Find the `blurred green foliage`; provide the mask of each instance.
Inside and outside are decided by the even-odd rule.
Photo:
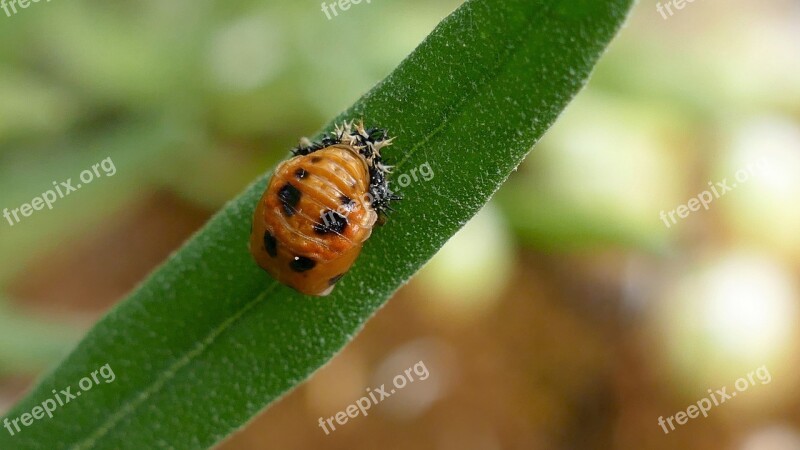
[[[56,321],[44,321],[29,315],[24,315],[11,310],[4,305],[5,301],[0,303],[0,376],[26,374],[37,374],[55,361],[62,358],[83,333],[81,324],[77,321],[68,321],[63,319]]]
[[[321,367],[357,334],[367,320],[485,204],[584,85],[595,64],[626,19],[633,0],[608,0],[586,3],[515,0],[473,0],[445,19],[389,76],[325,126],[327,132],[343,121],[361,117],[395,132],[395,146],[406,151],[393,157],[393,167],[401,174],[426,165],[439,175],[403,188],[404,201],[394,207],[392,221],[370,239],[357,263],[325,301],[315,301],[269,278],[254,264],[244,242],[257,203],[264,190],[268,175],[262,175],[94,327],[66,359],[9,412],[10,418],[33,407],[28,404],[105,363],[126,374],[124,379],[70,406],[72,414],[44,421],[26,433],[27,441],[14,440],[21,448],[38,448],[44,443],[54,447],[148,448],[155,446],[207,447],[215,444]],[[263,39],[272,35],[262,20],[248,19],[226,30],[212,46],[213,75],[230,89],[252,88],[273,72],[277,53]],[[230,57],[241,50],[259,75],[232,70]],[[149,159],[139,154],[139,166],[146,169]],[[0,443],[14,439],[0,433]],[[486,247],[504,241],[500,236]]]
[[[459,1],[376,3],[373,7],[353,9],[329,22],[315,3],[282,0],[270,2],[243,1],[229,2],[191,1],[157,2],[91,1],[40,3],[11,17],[1,17],[0,41],[15,44],[0,46],[0,208],[15,208],[51,187],[52,182],[75,178],[87,166],[110,155],[119,168],[114,182],[85,189],[56,205],[53,211],[41,211],[12,228],[0,223],[0,286],[25,267],[26,263],[156,189],[168,189],[206,208],[215,210],[286,153],[299,137],[312,132],[387,74]]]
[[[771,330],[797,329],[795,316],[781,309],[782,299],[761,288],[750,296],[747,275],[736,266],[720,279],[736,281],[718,297],[696,288],[677,296],[662,287],[692,285],[698,255],[725,262],[729,251],[744,246],[795,277],[800,258],[799,165],[785,154],[798,154],[800,111],[799,5],[792,0],[697,2],[681,15],[663,21],[652,2],[639,2],[627,27],[602,60],[588,86],[498,194],[495,208],[445,248],[412,290],[426,318],[439,314],[441,325],[476,317],[493,319],[490,308],[501,302],[526,304],[542,290],[531,267],[541,251],[556,253],[570,275],[564,291],[575,297],[572,285],[587,283],[577,261],[584,261],[606,283],[624,285],[627,298],[618,299],[638,319],[631,322],[655,335],[644,339],[637,333],[624,335],[625,348],[642,341],[637,357],[662,383],[646,387],[666,399],[685,389],[669,403],[651,404],[641,398],[640,371],[617,368],[630,379],[636,408],[622,409],[616,435],[651,433],[650,417],[684,405],[710,384],[702,373],[720,371],[718,341],[749,345],[760,341],[772,351],[758,355],[760,365],[771,355],[789,366],[782,375],[774,361],[776,380],[792,380],[798,339],[769,339]],[[104,158],[111,156],[119,169],[113,180],[103,180],[10,228],[0,217],[0,293],[30,266],[90,234],[119,213],[137,207],[155,191],[167,190],[211,213],[288,152],[299,136],[309,135],[390,72],[460,0],[373,0],[327,21],[318,1],[74,0],[40,2],[10,18],[0,11],[0,208],[13,208]],[[78,336],[72,319],[61,316],[56,324],[16,310],[30,299],[5,300],[0,294],[0,374],[31,374],[56,361]],[[571,351],[582,329],[576,326],[561,334],[545,326],[559,318],[537,296],[530,311],[545,319],[536,330],[544,341],[556,336],[561,346],[518,346],[532,340],[528,324],[508,332],[515,339],[498,343],[517,352],[529,347],[532,367],[552,371],[562,389],[579,396],[564,376],[583,376],[598,382],[591,371],[575,370],[564,361],[566,353],[597,355],[594,350]],[[765,154],[789,181],[778,187],[757,181],[668,230],[657,216],[746,164]],[[715,428],[736,435],[748,428],[726,416],[682,435],[696,446],[724,445]],[[713,304],[744,303],[758,308],[733,310],[725,322],[706,311],[709,298]],[[613,264],[596,255],[609,248],[628,264],[624,278],[613,278]],[[773,417],[793,398],[790,391],[773,389],[772,412],[757,417]],[[637,441],[641,448],[692,446],[685,440]],[[492,237],[492,247],[466,247],[476,234]],[[562,291],[553,303],[571,305],[589,298],[567,298]],[[577,433],[585,437],[592,422],[581,416]],[[681,256],[654,260],[638,255],[643,252]],[[519,270],[531,287],[508,281]],[[788,403],[785,416],[790,424],[797,403]],[[738,369],[723,374],[724,383],[743,373]],[[525,250],[534,250],[532,258],[511,258]],[[744,300],[728,294],[729,289],[746,294]],[[747,321],[762,320],[763,330]],[[592,314],[592,326],[604,322]],[[492,380],[509,386],[507,377]],[[503,263],[515,268],[502,274]],[[525,382],[537,378],[525,371]],[[493,289],[494,300],[482,294]],[[467,289],[476,296],[465,301]]]

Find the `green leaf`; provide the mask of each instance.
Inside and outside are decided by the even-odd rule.
[[[246,248],[253,209],[268,180],[264,175],[229,205],[136,291],[100,321],[76,349],[7,416],[14,418],[52,396],[52,390],[73,386],[104,364],[109,364],[117,378],[111,383],[101,383],[56,411],[55,417],[36,421],[15,436],[0,432],[0,448],[204,448],[215,444],[310,375],[339,351],[361,328],[367,319],[443,245],[489,198],[587,80],[592,67],[625,18],[632,0],[469,0],[448,18],[386,79],[335,120],[363,118],[369,125],[387,128],[398,139],[384,153],[387,163],[395,165],[395,181],[427,163],[436,175],[429,182],[419,178],[399,191],[404,197],[387,224],[374,232],[356,265],[327,299],[305,297],[271,280],[253,262]],[[358,49],[342,49],[343,63],[357,63]]]

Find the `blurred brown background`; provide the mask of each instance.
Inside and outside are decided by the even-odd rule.
[[[330,364],[223,444],[222,449],[390,449],[483,450],[516,449],[800,449],[800,400],[797,390],[800,246],[800,2],[786,0],[710,2],[697,0],[664,19],[652,2],[641,2],[585,89],[498,195]],[[16,207],[105,158],[112,158],[118,173],[100,179],[17,224],[0,223],[0,413],[10,408],[43,370],[56,363],[91,324],[120,299],[253,178],[286,155],[299,136],[309,135],[392,70],[458,1],[364,1],[329,21],[316,2],[285,0],[266,1],[77,1],[38,3],[12,17],[0,13],[0,159],[0,209]],[[422,359],[430,374],[326,436],[317,424]],[[676,413],[763,366],[772,377],[666,435],[657,420]],[[667,227],[660,216],[760,160],[765,167],[712,203]],[[353,63],[340,62],[344,50]]]

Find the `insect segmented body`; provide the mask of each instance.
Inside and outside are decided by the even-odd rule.
[[[327,137],[318,142],[311,142],[304,138],[292,152],[294,156],[278,165],[256,208],[250,240],[250,250],[258,264],[276,279],[304,294],[321,296],[329,294],[355,261],[375,225],[382,223],[391,201],[398,199],[388,188],[387,175],[391,168],[383,164],[380,149],[392,144],[385,130],[345,122]]]

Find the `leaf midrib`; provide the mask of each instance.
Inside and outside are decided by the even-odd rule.
[[[151,395],[159,390],[182,368],[186,366],[213,344],[216,339],[229,328],[248,311],[252,309],[265,298],[273,290],[277,287],[278,283],[272,280],[270,285],[252,300],[226,319],[209,333],[203,340],[198,342],[195,347],[187,352],[164,371],[160,372],[159,376],[150,386],[135,397],[122,405],[117,412],[113,414],[85,439],[75,444],[72,448],[76,450],[88,448],[107,433],[111,428]]]
[[[269,285],[251,301],[245,304],[237,311],[211,330],[205,338],[166,369],[160,372],[158,377],[145,389],[134,398],[123,404],[121,408],[102,423],[85,439],[74,444],[72,448],[78,450],[89,448],[111,430],[115,424],[119,422],[132,412],[151,395],[159,391],[181,369],[189,365],[194,359],[202,354],[213,345],[216,339],[220,336],[236,322],[248,311],[254,308],[273,290],[279,285],[276,281],[271,280]],[[451,117],[463,115],[465,110],[462,106],[479,97],[471,95],[477,92],[491,80],[496,79],[514,57],[524,47],[524,39],[520,37],[513,42],[499,64],[495,65],[492,70],[486,72],[487,76],[481,78],[479,82],[470,85],[474,87],[464,95],[459,96],[458,101],[453,102],[441,116],[441,122],[408,150],[404,158],[393,166],[399,170],[413,156],[416,151],[430,141],[444,129],[450,121]],[[549,1],[535,11],[524,30],[528,31],[532,29],[538,12],[544,13],[550,5]],[[373,91],[377,91],[389,80],[387,79],[375,87]],[[517,33],[516,36],[526,36],[524,33]]]

